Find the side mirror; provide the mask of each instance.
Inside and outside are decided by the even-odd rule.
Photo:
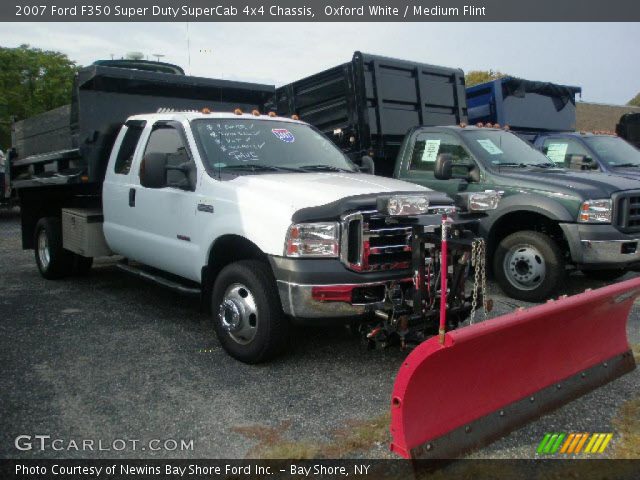
[[[143,187],[150,188],[162,188],[166,186],[167,182],[167,171],[166,167],[167,159],[167,155],[163,153],[148,153],[143,158],[140,170],[140,182]]]
[[[373,175],[375,174],[375,164],[373,160],[370,156],[366,155],[361,158],[361,164],[359,168],[361,172],[366,173]]]
[[[594,160],[583,155],[571,155],[569,165],[570,169],[575,170],[589,170],[598,168],[596,167]]]
[[[442,153],[437,156],[434,167],[434,175],[436,179],[441,180],[448,180],[452,178],[453,162],[452,156],[450,154]]]

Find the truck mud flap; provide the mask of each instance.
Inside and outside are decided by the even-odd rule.
[[[412,459],[455,458],[466,452],[487,444],[514,429],[634,369],[635,362],[627,341],[626,326],[628,315],[636,297],[640,296],[640,277],[553,301],[446,333],[443,346],[436,336],[420,344],[404,361],[396,378],[392,397],[391,414],[392,451],[403,457]]]

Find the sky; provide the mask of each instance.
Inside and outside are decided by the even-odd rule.
[[[583,87],[582,101],[623,104],[640,92],[640,65],[637,48],[640,43],[640,23],[177,23],[0,23],[0,47],[14,47],[24,43],[40,48],[61,51],[80,64],[88,64],[98,59],[120,58],[132,51],[141,52],[150,59],[155,59],[154,54],[164,55],[161,60],[181,65],[190,75],[281,85],[348,61],[355,50],[427,63],[459,68],[465,71],[493,69],[523,78]]]

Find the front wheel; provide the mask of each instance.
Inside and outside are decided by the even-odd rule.
[[[212,311],[215,330],[221,345],[229,355],[243,362],[253,364],[269,360],[282,352],[287,343],[289,324],[283,313],[273,275],[269,266],[262,262],[254,260],[246,260],[227,265],[219,274],[212,289]]]
[[[509,235],[500,241],[494,255],[493,264],[493,270],[497,281],[504,292],[512,298],[530,302],[544,301],[558,291],[565,276],[565,264],[562,252],[554,240],[549,236],[539,232],[531,231],[520,231]]]

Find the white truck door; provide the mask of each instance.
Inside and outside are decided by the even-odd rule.
[[[128,248],[131,253],[130,257],[143,263],[195,281],[201,280],[194,265],[199,261],[199,248],[194,238],[195,220],[198,202],[197,185],[198,172],[183,129],[179,122],[161,121],[153,125],[143,152],[139,170],[132,176],[133,204],[130,210],[132,226],[135,238],[134,245]],[[146,161],[150,158],[157,159],[164,156],[163,162],[169,167],[182,168],[186,171],[167,169],[164,185],[152,187],[144,186],[140,179]]]
[[[104,219],[104,233],[108,244],[113,252],[130,257],[131,253],[130,248],[134,237],[132,229],[133,223],[131,219],[132,201],[132,189],[135,196],[135,186],[134,182],[136,160],[144,149],[144,142],[140,142],[146,125],[144,120],[130,120],[123,127],[116,141],[105,176],[102,195]]]

